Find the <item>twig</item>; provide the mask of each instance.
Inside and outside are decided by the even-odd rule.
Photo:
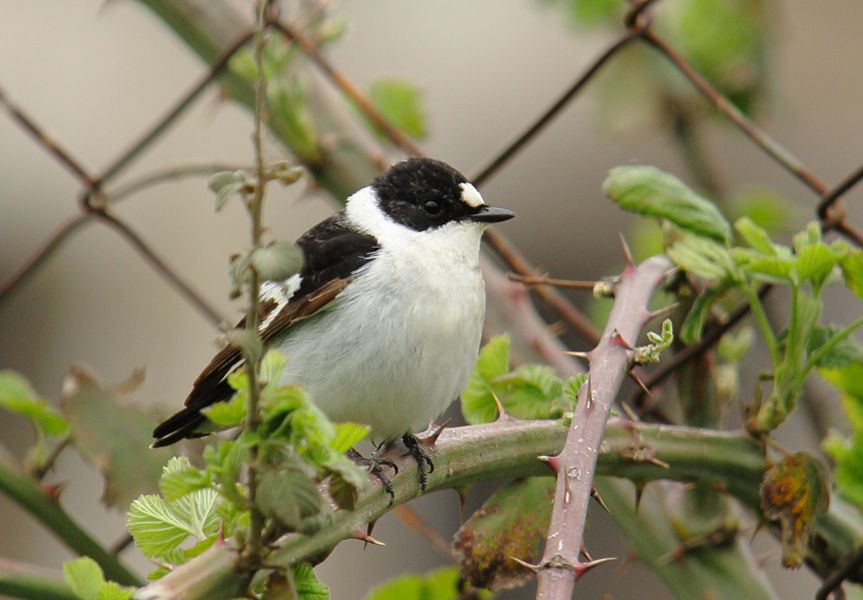
[[[131,545],[134,540],[130,534],[126,533],[110,545],[109,549],[115,556],[121,553]]]
[[[510,280],[530,286],[541,285],[549,285],[557,287],[569,288],[585,290],[592,290],[595,286],[597,281],[571,280],[551,278],[544,276],[527,276],[516,274],[508,274]]]
[[[454,560],[450,545],[442,538],[438,531],[434,528],[406,503],[393,509],[393,513],[403,524],[426,540],[433,549],[443,558],[450,562]]]
[[[46,474],[50,471],[56,461],[65,448],[68,446],[71,441],[71,436],[68,434],[57,440],[49,453],[43,461],[33,469],[32,476],[37,480],[42,480]]]
[[[117,187],[106,193],[107,201],[113,204],[152,186],[177,179],[194,176],[207,176],[223,171],[230,171],[246,168],[238,165],[216,164],[186,165],[161,169],[132,180],[121,186]]]
[[[62,582],[60,573],[35,565],[0,558],[0,593],[3,597],[39,600],[74,600],[79,599],[66,584]]]
[[[817,212],[819,219],[825,223],[829,221],[829,209],[836,201],[849,190],[863,180],[863,165],[862,165],[830,191],[824,194],[817,208]]]
[[[815,600],[827,600],[830,594],[842,585],[842,583],[863,566],[863,547],[860,547],[847,563],[826,579],[815,595]]]
[[[616,292],[614,306],[599,344],[590,353],[591,363],[588,382],[582,388],[563,450],[548,461],[556,473],[557,483],[548,537],[538,571],[537,597],[549,600],[565,600],[570,598],[576,579],[599,562],[582,563],[580,559],[584,530],[598,454],[607,418],[623,379],[630,367],[631,350],[642,328],[650,317],[647,305],[655,289],[671,266],[667,258],[659,256],[646,261],[636,268],[630,265],[625,268]]]

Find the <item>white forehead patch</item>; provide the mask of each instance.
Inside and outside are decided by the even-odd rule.
[[[458,185],[462,189],[461,197],[462,201],[470,207],[475,208],[485,205],[485,203],[479,191],[470,183],[462,183]]]

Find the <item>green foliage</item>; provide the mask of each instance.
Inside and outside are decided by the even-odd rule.
[[[292,567],[292,572],[295,588],[297,595],[297,600],[329,600],[329,591],[327,587],[318,580],[310,563],[298,563]]]
[[[413,138],[419,140],[427,136],[426,120],[421,101],[421,93],[416,86],[407,81],[396,79],[380,79],[371,84],[368,96],[371,103],[387,121]]]
[[[835,462],[833,477],[839,494],[863,510],[863,363],[858,361],[838,367],[821,369],[819,373],[840,391],[843,405],[851,426],[851,433],[847,436],[833,430],[823,442],[824,449]]]
[[[665,319],[662,324],[661,333],[659,334],[649,330],[646,334],[650,343],[636,348],[633,357],[633,363],[641,365],[654,364],[659,362],[662,351],[670,347],[674,340],[673,327],[672,323],[670,319]]]
[[[251,266],[263,280],[280,281],[284,280],[299,272],[303,265],[304,259],[302,251],[295,243],[286,241],[275,241],[265,246],[257,248],[252,252],[250,259]]]
[[[603,185],[603,192],[623,209],[647,216],[656,217],[673,223],[683,229],[699,235],[709,237],[721,242],[726,241],[730,238],[730,226],[716,206],[708,200],[695,193],[678,179],[651,166],[633,165],[612,168]]]
[[[496,491],[459,529],[454,538],[453,547],[463,576],[468,582],[477,587],[493,589],[505,589],[520,586],[533,578],[534,574],[513,559],[532,564],[537,562],[540,545],[548,531],[556,480],[551,477],[518,480],[505,485]]]
[[[483,590],[478,590],[467,592],[462,589],[460,574],[456,567],[445,567],[430,572],[424,575],[417,575],[409,574],[398,577],[373,589],[366,595],[365,600],[458,600],[465,597],[476,598],[480,600],[489,600],[492,596],[490,592]]]
[[[500,336],[491,340],[481,351],[468,384],[461,396],[462,414],[467,422],[473,424],[494,421],[498,415],[496,396],[510,416],[525,419],[548,419],[559,418],[566,412],[574,410],[576,400],[573,394],[573,388],[576,396],[581,379],[565,380],[558,377],[551,368],[541,365],[524,365],[511,372],[509,368],[509,355],[510,341],[508,336]]]
[[[131,600],[135,588],[121,586],[117,583],[105,580],[103,572],[97,563],[89,557],[82,557],[75,560],[64,563],[63,568],[64,580],[75,595],[82,600]]]

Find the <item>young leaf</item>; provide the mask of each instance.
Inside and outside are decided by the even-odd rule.
[[[835,431],[831,431],[823,441],[822,445],[825,451],[835,463],[835,468],[832,475],[836,485],[837,492],[844,498],[853,503],[859,508],[863,508],[863,436],[859,433],[847,438]]]
[[[63,568],[64,579],[74,594],[81,600],[131,600],[135,591],[134,588],[121,586],[114,582],[105,582],[102,570],[95,561],[88,557],[82,557],[75,560],[64,563]]]
[[[29,420],[38,431],[47,436],[59,436],[65,434],[68,430],[68,422],[51,407],[33,389],[23,377],[9,370],[1,370],[0,375],[0,408],[10,412],[22,415]]]
[[[328,588],[318,580],[314,572],[311,564],[305,562],[296,564],[292,567],[294,583],[297,595],[297,600],[329,600],[330,597]]]
[[[705,289],[702,293],[697,296],[685,318],[680,330],[680,338],[685,344],[689,345],[694,344],[700,341],[705,322],[713,305],[726,290],[727,286],[722,286],[715,288],[711,288]]]
[[[370,430],[369,426],[348,422],[343,423],[334,424],[335,430],[335,436],[331,442],[330,445],[335,452],[344,453],[351,449],[358,443],[367,437]]]
[[[516,562],[513,558],[530,563],[536,562],[539,547],[547,532],[552,506],[555,484],[554,477],[536,477],[512,482],[498,489],[459,529],[454,538],[453,547],[463,575],[474,586],[495,590],[516,587],[522,585],[534,577],[533,573]]]
[[[427,136],[427,131],[421,101],[421,93],[414,85],[406,81],[393,79],[382,79],[372,83],[369,92],[369,99],[374,107],[392,124],[406,133],[414,139],[421,139]]]
[[[859,249],[849,249],[841,260],[840,264],[842,271],[845,284],[857,297],[863,299],[863,252]]]
[[[652,166],[633,165],[612,168],[603,185],[603,192],[623,209],[642,215],[661,218],[697,235],[711,238],[717,241],[727,243],[730,238],[730,225],[712,202],[698,195],[678,179]]]
[[[490,600],[492,594],[486,590],[463,590],[460,573],[456,567],[445,567],[430,572],[424,575],[409,574],[400,576],[374,588],[366,595],[364,600],[460,600],[467,597],[478,600]]]
[[[105,477],[105,486],[102,499],[105,504],[125,510],[136,497],[155,490],[165,464],[174,452],[170,448],[148,449],[152,439],[151,433],[158,421],[154,416],[135,407],[121,404],[113,390],[103,387],[91,374],[80,368],[75,367],[70,370],[64,381],[60,407],[70,424],[72,437],[77,448],[85,459],[98,468]]]
[[[284,526],[292,530],[299,529],[304,519],[318,514],[322,508],[322,499],[313,478],[314,474],[306,464],[295,456],[288,456],[281,463],[265,470],[258,474],[256,501],[259,508],[264,515],[274,518]]]
[[[649,330],[646,334],[650,343],[646,345],[637,347],[633,355],[633,363],[641,365],[652,364],[659,363],[661,352],[666,349],[672,344],[674,339],[672,323],[670,319],[665,319],[662,324],[661,335]]]
[[[242,424],[246,416],[246,394],[236,393],[228,402],[219,402],[205,408],[201,412],[211,421],[217,426],[226,428],[238,426]]]
[[[815,244],[804,246],[798,250],[796,264],[796,269],[798,277],[801,282],[810,282],[815,289],[819,289],[830,274],[834,266],[839,262],[840,258],[823,241]]]
[[[252,252],[250,259],[251,265],[264,281],[284,281],[301,270],[304,260],[303,252],[295,243],[287,241],[277,241],[265,246],[257,248]]]
[[[242,170],[235,170],[233,171],[224,171],[214,174],[209,180],[208,185],[209,189],[216,194],[216,200],[215,207],[216,211],[220,211],[233,197],[240,197],[254,189],[254,182],[249,174]]]
[[[801,452],[786,457],[766,471],[760,490],[762,511],[769,520],[779,520],[782,533],[782,564],[788,568],[796,568],[802,565],[804,556],[804,549],[817,516],[826,511],[829,505],[829,476],[825,465],[817,458],[812,455]]]
[[[820,359],[813,367],[827,369],[839,369],[857,363],[863,363],[863,348],[854,339],[849,336],[838,344],[827,354]],[[840,328],[831,325],[817,326],[812,330],[806,342],[806,348],[807,354],[811,354],[821,348],[840,332]]]
[[[732,256],[724,246],[709,239],[688,235],[678,240],[668,249],[667,254],[672,261],[686,271],[704,279],[722,281],[736,276],[736,268]]]
[[[216,491],[212,489],[202,489],[182,496],[176,500],[169,502],[156,495],[144,495],[133,501],[128,514],[127,526],[139,550],[146,556],[165,560],[169,553],[177,548],[190,536],[201,542],[217,534],[219,526],[217,510],[221,501]]]
[[[186,457],[172,457],[164,468],[159,484],[160,491],[164,499],[170,502],[192,492],[212,486],[211,479],[207,473],[194,468]]]
[[[509,352],[510,342],[509,337],[504,335],[494,338],[482,348],[467,386],[461,395],[461,403],[462,413],[466,421],[470,424],[477,424],[493,421],[497,416],[497,410],[493,395],[492,381],[496,378],[506,374],[509,370]]]

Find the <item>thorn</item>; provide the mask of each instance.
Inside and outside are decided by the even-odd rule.
[[[656,466],[665,469],[670,469],[670,464],[666,462],[656,458],[650,454],[641,457],[640,462],[642,462]]]
[[[651,390],[647,387],[645,383],[634,371],[630,371],[630,376],[633,380],[639,387],[643,391],[645,395],[649,399],[653,397]],[[634,420],[638,420],[637,418]]]
[[[652,311],[648,312],[648,320],[670,315],[672,313],[680,307],[680,303],[676,302],[665,307]]]
[[[625,414],[627,418],[631,421],[636,421],[640,420],[639,416],[631,406],[625,401],[621,401],[620,404],[621,408]]]
[[[584,557],[587,561],[591,561],[593,560],[589,553],[584,545],[583,544],[580,550],[580,555]]]
[[[69,483],[64,481],[56,484],[52,484],[40,483],[40,487],[42,491],[49,499],[55,503],[59,503],[61,495]]]
[[[371,536],[372,533],[377,521],[377,519],[370,521],[367,526],[366,535]]]
[[[547,328],[548,333],[554,337],[558,337],[563,334],[566,330],[566,325],[560,321],[556,321],[556,322],[549,324]]]
[[[558,473],[560,465],[558,456],[551,456],[541,455],[536,458],[542,462],[548,465],[551,470],[556,474]]]
[[[626,341],[619,332],[615,329],[610,339],[610,343],[624,348],[628,350],[634,350],[633,346]]]
[[[462,524],[465,522],[465,512],[464,510],[466,502],[468,492],[468,488],[466,486],[455,489],[458,497],[459,503],[459,519]]]
[[[618,234],[627,268],[634,267],[634,260],[632,254],[628,245],[622,233],[618,231]]]
[[[590,561],[586,563],[578,563],[574,568],[576,580],[580,579],[585,574],[589,571],[601,565],[611,561],[618,560],[614,557],[608,557]]]
[[[417,437],[417,441],[430,447],[434,447],[435,444],[440,435],[452,420],[452,418],[448,418],[441,424],[436,427],[434,421],[430,422],[429,426],[427,430],[432,430],[429,434],[422,437]]]
[[[643,494],[648,484],[643,483],[641,484],[635,484],[635,502],[634,511],[637,515],[639,509],[641,500],[642,500]]]
[[[510,418],[505,409],[500,399],[494,391],[490,391],[493,398],[497,408],[498,414],[496,421],[506,420]]]
[[[591,489],[591,496],[609,515],[611,512],[609,508],[604,501],[594,486]]]
[[[756,537],[761,531],[765,525],[765,521],[759,520],[753,528],[752,534],[749,542],[750,544],[754,543]]]
[[[535,565],[522,560],[518,558],[513,556],[507,557],[521,566],[530,570],[534,573],[538,573],[541,569],[540,565]]]
[[[589,352],[577,351],[565,351],[564,354],[578,358],[588,363],[590,360]]]
[[[351,539],[356,539],[364,542],[364,548],[369,544],[380,546],[385,546],[385,543],[373,537],[369,533],[365,533],[359,530],[356,531],[351,534]]]

